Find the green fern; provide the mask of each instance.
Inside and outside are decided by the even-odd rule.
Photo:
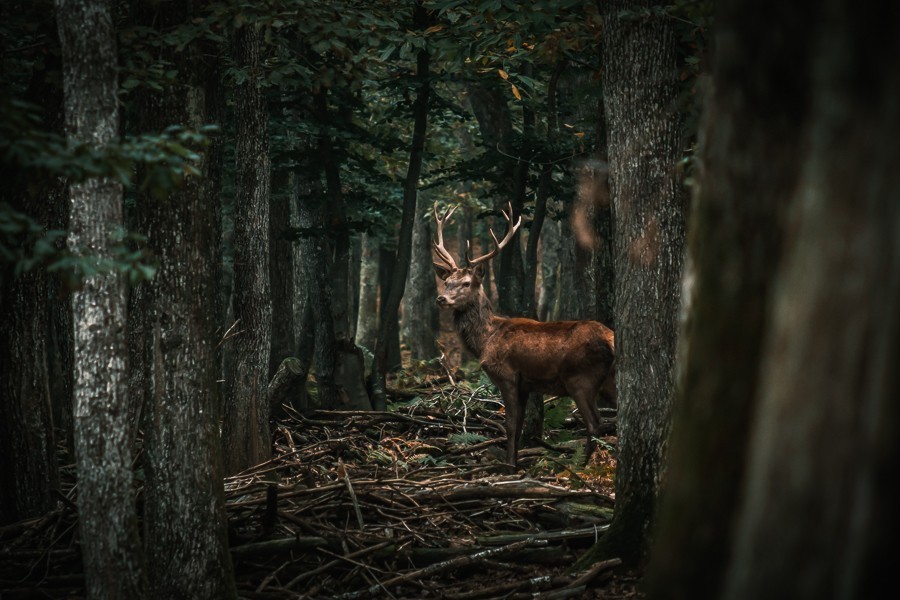
[[[453,444],[465,446],[471,445],[485,441],[490,439],[482,435],[470,432],[463,432],[461,433],[456,433],[448,435],[448,441]]]

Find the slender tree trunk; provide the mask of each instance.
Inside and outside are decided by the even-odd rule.
[[[383,320],[388,318],[391,322],[386,325],[388,333],[387,346],[387,359],[388,371],[401,367],[401,360],[399,330],[399,314],[395,312],[387,315],[383,312],[382,307],[393,278],[396,258],[396,252],[390,248],[382,240],[379,248],[378,269],[379,291],[379,312],[377,321],[379,329]],[[376,345],[378,334],[376,329]],[[375,346],[372,345],[373,355]]]
[[[230,286],[227,282],[226,271],[224,228],[224,207],[221,198],[225,176],[227,139],[226,126],[227,112],[225,86],[222,78],[224,69],[224,46],[210,41],[205,44],[202,51],[209,57],[204,62],[204,72],[201,77],[205,91],[206,123],[217,126],[219,130],[210,134],[210,143],[205,153],[207,167],[204,193],[207,198],[216,200],[213,204],[215,213],[213,245],[216,249],[214,267],[215,292],[211,298],[215,330],[217,383],[217,398],[222,399],[223,393],[225,348],[227,344],[223,341],[230,297]]]
[[[375,351],[375,367],[373,393],[373,405],[376,410],[384,410],[386,406],[386,377],[389,366],[388,359],[388,347],[390,339],[394,334],[389,325],[396,322],[386,316],[397,313],[403,296],[411,255],[413,221],[415,217],[419,180],[424,157],[427,122],[431,90],[430,73],[430,54],[424,49],[418,52],[416,77],[418,84],[417,94],[413,106],[414,127],[409,164],[404,185],[402,220],[398,243],[397,258],[390,286],[386,295],[382,297],[381,317]],[[415,4],[413,16],[414,28],[420,30],[427,28],[430,17],[421,0]]]
[[[292,196],[285,176],[278,192],[270,195],[270,276],[272,311],[272,342],[268,377],[269,381],[283,360],[296,354],[295,348],[293,298],[294,286],[293,243],[285,237],[285,231],[289,228]]]
[[[374,347],[377,335],[378,321],[378,300],[379,242],[378,238],[370,233],[363,235],[359,288],[359,306],[356,339],[357,344],[371,351]]]
[[[81,545],[88,594],[93,598],[142,598],[147,587],[132,489],[131,446],[127,417],[126,340],[126,310],[125,281],[116,270],[87,278],[72,299],[75,328],[74,381],[75,448]],[[118,135],[117,54],[112,1],[58,0],[56,6],[64,59],[64,82],[67,130],[70,140],[100,148],[116,141]],[[71,214],[69,249],[75,254],[109,260],[116,233],[124,224],[121,183],[95,178],[70,186]]]
[[[350,261],[348,279],[349,292],[348,290],[350,306],[349,305],[350,339],[355,345],[359,312],[360,298],[360,276],[362,265],[362,235],[357,234],[351,237],[350,248]]]
[[[616,511],[610,529],[584,560],[612,554],[633,565],[645,557],[656,509],[658,488],[663,472],[665,442],[669,432],[684,239],[683,196],[675,169],[681,156],[679,115],[675,103],[677,91],[677,42],[671,18],[645,15],[657,6],[655,2],[620,1],[605,3],[603,62],[605,67],[604,95],[609,121],[610,186],[615,220],[616,308],[616,347],[618,404],[618,463],[616,475]]]
[[[306,300],[309,305],[311,331],[304,330],[310,337],[300,342],[301,354],[307,353],[310,340],[314,340],[312,351],[317,387],[316,408],[333,409],[339,408],[339,397],[335,379],[335,368],[337,361],[337,349],[331,299],[332,291],[332,280],[328,272],[330,248],[325,233],[326,198],[321,189],[315,189],[312,193],[304,195],[297,203],[298,226],[307,232],[297,243],[303,270]]]
[[[526,303],[523,299],[524,294],[525,266],[523,261],[522,240],[524,236],[520,235],[499,255],[498,268],[499,276],[497,283],[500,313],[511,316],[533,316],[525,313]],[[513,187],[511,201],[513,222],[523,213],[530,172],[535,115],[532,110],[523,105],[523,141],[516,150],[518,157],[513,170]],[[499,208],[506,208],[506,203],[499,201],[494,204]],[[538,230],[535,242],[539,237],[540,231]]]
[[[431,249],[430,210],[423,211],[421,206],[414,221],[412,244],[412,256],[407,285],[407,292],[404,297],[403,324],[401,335],[410,350],[412,360],[424,360],[433,358],[439,355],[436,343],[438,328],[437,286],[432,265]]]
[[[300,389],[302,397],[296,400],[295,408],[304,412],[309,411],[309,398],[306,392],[306,383],[313,358],[315,347],[315,326],[309,292],[310,285],[304,260],[309,254],[310,241],[306,238],[295,239],[292,246],[293,262],[293,317],[295,357],[299,359],[300,377],[304,383]],[[301,227],[300,204],[301,190],[306,181],[295,171],[289,177],[291,194],[290,213],[290,223],[293,228]]]
[[[537,315],[538,320],[544,321],[555,320],[558,313],[558,302],[557,293],[560,276],[560,245],[559,222],[550,220],[542,229],[541,250],[541,287],[538,300]]]
[[[559,277],[556,320],[579,320],[587,318],[588,311],[587,306],[588,299],[583,292],[583,284],[585,277],[585,268],[584,253],[579,247],[571,226],[571,220],[567,218],[559,223]]]
[[[331,309],[333,317],[335,339],[345,341],[352,339],[350,321],[350,239],[346,218],[338,168],[332,157],[331,142],[324,144],[328,151],[322,154],[329,157],[323,163],[326,178],[327,192],[327,210],[328,232],[333,242],[332,247],[333,254],[328,271],[331,279]]]
[[[270,179],[268,149],[267,112],[259,81],[261,76],[260,47],[260,31],[255,25],[249,24],[236,30],[234,44],[237,63],[250,71],[250,79],[236,88],[236,177],[233,298],[234,316],[239,332],[233,339],[234,363],[230,372],[226,373],[227,389],[222,437],[225,454],[225,469],[230,475],[271,458],[271,442],[267,396],[267,389],[271,348],[272,312],[269,277],[269,185]]]

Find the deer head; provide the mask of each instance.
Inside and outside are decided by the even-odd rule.
[[[490,232],[496,247],[481,257],[469,258],[470,245],[467,241],[466,251],[467,267],[459,267],[450,253],[444,246],[443,235],[443,228],[457,207],[451,207],[444,213],[443,217],[439,216],[435,202],[434,214],[437,225],[437,242],[432,242],[438,259],[433,264],[438,277],[444,282],[444,289],[437,299],[438,305],[456,310],[463,310],[477,302],[485,272],[485,263],[496,255],[511,241],[521,224],[521,215],[514,225],[512,221],[512,208],[510,202],[508,213],[505,209],[501,211],[508,225],[507,234],[499,241],[491,228]]]

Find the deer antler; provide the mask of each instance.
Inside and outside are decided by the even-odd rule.
[[[444,214],[443,218],[439,217],[437,207],[436,201],[434,207],[434,214],[437,224],[437,242],[432,242],[438,257],[443,263],[433,262],[436,266],[455,270],[459,268],[451,255],[444,246],[443,237],[443,226],[449,219],[458,206],[448,208]]]
[[[509,212],[502,210],[501,211],[508,225],[508,229],[506,234],[502,241],[498,240],[492,229],[489,230],[495,243],[495,248],[488,253],[480,257],[470,259],[468,256],[468,244],[467,247],[466,256],[468,265],[471,266],[484,262],[492,258],[501,250],[506,246],[513,237],[521,224],[522,220],[521,215],[517,221],[513,226],[512,219],[512,211],[511,203],[508,204]]]

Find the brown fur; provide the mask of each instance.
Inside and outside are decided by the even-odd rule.
[[[466,348],[480,359],[481,367],[501,393],[506,410],[507,444],[507,461],[515,467],[517,460],[518,439],[522,430],[525,406],[529,392],[572,396],[587,426],[588,436],[587,450],[589,456],[593,446],[592,438],[599,433],[598,399],[612,407],[616,407],[614,333],[608,327],[596,321],[573,321],[543,322],[522,318],[505,318],[495,314],[481,286],[484,273],[483,264],[466,268],[450,267],[435,264],[436,271],[445,284],[437,304],[453,310],[457,331]]]

